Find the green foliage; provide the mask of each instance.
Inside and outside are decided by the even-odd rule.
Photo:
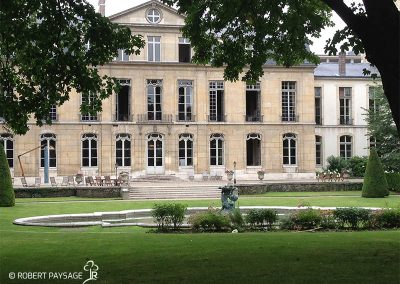
[[[350,172],[351,176],[356,177],[364,177],[365,172],[368,159],[368,157],[364,157],[354,156],[348,160],[347,163],[347,168]]]
[[[289,218],[291,219],[293,225],[293,229],[299,230],[303,230],[312,229],[317,227],[320,225],[322,218],[320,210],[317,210],[309,208],[305,210],[299,210],[298,212],[291,214]]]
[[[370,151],[370,156],[368,162],[363,184],[362,193],[362,197],[373,198],[379,198],[387,196],[389,193],[388,186],[383,169],[382,165],[378,156],[375,149],[373,147]]]
[[[370,210],[362,208],[350,207],[348,208],[338,208],[334,211],[333,216],[337,219],[338,223],[341,228],[345,228],[346,226],[350,227],[354,229],[360,228],[366,225],[369,220],[371,214]]]
[[[11,207],[15,205],[15,196],[12,183],[9,166],[7,161],[2,143],[0,143],[0,207]]]
[[[250,209],[247,214],[246,217],[246,222],[252,227],[262,227],[265,225],[271,229],[273,224],[277,221],[278,217],[276,211],[269,209]]]
[[[218,232],[225,231],[230,228],[230,221],[228,216],[221,214],[221,212],[214,209],[210,209],[205,212],[201,212],[191,215],[188,220],[188,223],[192,225],[192,229],[195,231],[202,231],[209,232],[214,231]]]
[[[385,175],[388,185],[389,190],[397,192],[400,192],[400,173],[385,173]]]
[[[187,206],[182,204],[176,203],[161,203],[159,204],[157,203],[153,205],[153,209],[151,213],[152,216],[155,220],[158,226],[158,229],[162,231],[170,229],[172,224],[175,230],[179,228],[182,223],[184,219]]]
[[[376,150],[382,162],[383,167],[385,171],[389,171],[400,172],[400,135],[395,126],[389,105],[381,86],[376,85],[371,88],[372,92],[371,94],[375,100],[376,108],[370,108],[366,114],[366,120],[368,124],[368,133],[370,137],[374,137],[376,140]]]
[[[117,84],[117,80],[105,75],[101,76],[97,67],[111,61],[118,53],[118,49],[123,49],[130,54],[138,54],[140,48],[145,47],[141,36],[133,35],[129,27],[117,25],[94,11],[94,7],[82,0],[71,1],[32,0],[28,4],[23,1],[2,1],[0,12],[0,32],[1,36],[0,45],[1,62],[0,69],[0,111],[8,126],[17,134],[25,134],[28,130],[27,122],[30,117],[34,118],[39,126],[45,123],[51,124],[49,112],[52,105],[60,106],[69,99],[70,92],[73,88],[84,97],[88,97],[89,93],[96,94],[91,101],[82,105],[81,111],[85,113],[89,112],[93,114],[101,111],[101,101],[111,95]]]
[[[242,229],[245,224],[245,221],[242,214],[241,213],[239,208],[235,208],[229,215],[230,221],[233,229]]]
[[[394,228],[400,228],[400,209],[383,209],[385,210],[378,211],[371,215],[371,227],[380,229],[383,228],[391,229]]]
[[[340,157],[333,156],[329,156],[327,159],[328,167],[327,165],[327,170],[331,172],[335,172],[339,173],[348,168],[348,161]]]
[[[321,214],[321,220],[320,224],[321,228],[329,230],[336,229],[337,229],[338,226],[337,223],[335,216],[334,216],[332,211],[322,211]]]

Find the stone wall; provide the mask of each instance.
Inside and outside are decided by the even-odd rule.
[[[67,197],[74,196],[78,197],[101,198],[117,198],[121,197],[119,187],[104,187],[100,188],[96,187],[86,187],[72,188],[68,187],[52,188],[43,188],[14,188],[15,196],[18,198],[33,198],[56,197]]]
[[[327,182],[313,183],[305,182],[303,183],[282,183],[248,184],[238,184],[237,186],[239,189],[239,194],[249,194],[247,195],[256,194],[260,194],[268,192],[312,192],[335,191],[347,191],[362,190],[362,183],[354,182],[350,183],[346,182],[333,182],[329,183]]]

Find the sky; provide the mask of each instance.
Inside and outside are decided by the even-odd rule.
[[[311,47],[311,50],[317,54],[324,54],[324,47],[327,39],[333,36],[334,32],[339,29],[344,27],[344,23],[334,12],[332,19],[336,26],[327,28],[321,32],[321,38],[317,39],[313,39],[314,43]],[[112,15],[119,12],[141,4],[149,0],[106,0],[106,16]],[[98,4],[98,0],[88,0],[88,2],[94,6],[97,11]]]

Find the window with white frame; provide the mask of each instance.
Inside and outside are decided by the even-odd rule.
[[[352,88],[350,87],[340,87],[339,90],[339,95],[340,115],[340,124],[343,125],[348,125],[352,124],[351,113],[351,106],[352,92]]]
[[[131,165],[131,136],[128,134],[118,134],[116,137],[116,164],[120,167],[130,167]]]
[[[14,144],[13,135],[9,134],[0,134],[0,142],[2,145],[4,149],[6,156],[7,161],[10,168],[13,168],[14,154]]]
[[[191,60],[191,48],[190,41],[186,38],[179,37],[179,45],[178,49],[179,53],[179,62],[185,62],[189,63]]]
[[[160,43],[161,37],[159,36],[148,36],[148,61],[151,62],[160,62],[161,60],[161,41]]]
[[[81,94],[81,100],[82,104],[85,104],[90,105],[92,101],[96,98],[96,94],[91,92],[87,95]],[[98,119],[98,115],[93,115],[89,113],[84,113],[86,114],[81,114],[81,121],[97,121]]]
[[[379,91],[380,87],[374,86],[370,86],[369,89],[369,110],[375,113],[377,110],[377,105],[376,98]]]
[[[51,121],[57,121],[58,119],[57,111],[57,107],[56,105],[52,105],[49,112],[49,116]]]
[[[246,144],[247,162],[247,166],[260,166],[261,164],[261,134],[255,133],[251,133],[247,135]]]
[[[283,135],[283,165],[296,165],[297,163],[296,154],[297,156],[296,149],[296,141],[297,139],[295,134],[291,133],[288,133]]]
[[[152,9],[147,10],[146,18],[149,23],[156,24],[160,22],[162,17],[160,10],[159,10],[155,8],[150,8]]]
[[[98,165],[98,143],[97,136],[96,134],[88,133],[89,134],[84,134],[82,137],[82,166],[85,167],[97,167]]]
[[[179,166],[183,166],[181,167],[188,166],[193,166],[193,135],[191,134],[185,133],[179,135]]]
[[[178,120],[181,121],[192,121],[193,96],[193,81],[187,80],[179,80],[178,83]]]
[[[150,79],[152,80],[147,80],[147,100],[148,120],[152,121],[157,120],[162,120],[162,91],[163,81],[161,80],[156,80]]]
[[[212,134],[210,137],[210,165],[213,166],[220,166],[224,165],[224,138],[223,134],[215,133],[217,134]]]
[[[115,61],[129,61],[129,55],[126,51],[122,49],[118,49],[118,55],[115,59]]]
[[[344,136],[340,136],[340,157],[347,160],[348,158],[349,160],[352,156],[352,137],[348,135],[342,135]]]
[[[49,167],[54,168],[57,166],[56,151],[56,135],[51,133],[46,133],[48,134],[42,134],[40,137],[41,146],[40,157],[40,166],[43,167],[45,166],[45,151],[47,151],[48,163]]]
[[[322,137],[317,135],[315,137],[316,156],[316,165],[318,166],[322,166]]]
[[[287,122],[292,122],[296,121],[296,82],[294,81],[282,81],[282,121]]]
[[[209,113],[210,111],[209,117],[209,121],[213,121],[218,122],[224,121],[224,82],[222,81],[210,81],[209,84],[209,108],[210,106]]]
[[[315,98],[315,122],[317,125],[321,125],[322,123],[322,88],[320,87],[316,87],[314,88]]]
[[[260,122],[261,120],[261,91],[260,82],[256,82],[255,84],[246,84],[246,121],[251,122]]]

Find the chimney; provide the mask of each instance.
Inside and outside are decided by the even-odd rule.
[[[99,13],[103,16],[105,16],[105,1],[107,0],[99,0],[98,4],[99,6]]]
[[[338,63],[339,67],[339,76],[345,76],[346,74],[346,52],[340,52],[339,55]]]

